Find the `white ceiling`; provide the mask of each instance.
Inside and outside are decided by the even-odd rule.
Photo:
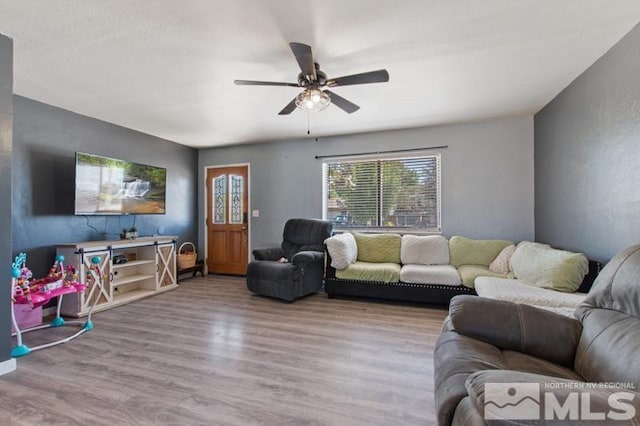
[[[534,114],[640,22],[640,0],[334,0],[312,1],[287,0],[0,0],[0,32],[14,39],[14,93],[193,147],[207,147],[305,136],[310,122],[312,137],[480,120],[507,115]],[[362,107],[350,115],[334,106],[310,116],[298,110],[288,116],[276,115],[300,90],[292,87],[234,86],[233,79],[295,82],[299,69],[287,43],[294,41],[312,45],[315,59],[330,78],[384,68],[391,74],[389,83],[334,88],[335,92]]]

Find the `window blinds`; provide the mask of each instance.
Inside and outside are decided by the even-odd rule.
[[[436,229],[440,229],[440,153],[408,158],[381,158],[358,160],[347,159],[325,162],[325,195],[326,217],[343,226],[364,227],[390,227]]]

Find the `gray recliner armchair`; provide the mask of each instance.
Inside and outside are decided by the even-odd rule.
[[[286,222],[283,233],[283,240],[281,247],[260,249],[253,250],[254,261],[249,264],[247,272],[247,288],[254,293],[287,301],[291,301],[318,291],[323,285],[325,258],[325,248],[324,241],[331,236],[333,224],[327,221],[315,219],[291,219]]]
[[[616,255],[599,274],[587,298],[575,313],[575,319],[525,305],[471,296],[455,296],[451,302],[450,313],[434,350],[435,399],[438,423],[442,425],[511,424],[640,424],[640,244],[629,248]]]

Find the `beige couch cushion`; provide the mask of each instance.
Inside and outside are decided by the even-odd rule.
[[[402,282],[411,283],[438,284],[456,286],[461,285],[461,279],[455,267],[448,265],[419,265],[411,264],[409,265],[403,265],[400,272],[400,279]]]
[[[450,257],[448,240],[444,237],[440,235],[430,235],[426,236],[414,235],[403,235],[401,241],[401,264],[431,265],[448,265],[450,261]]]
[[[587,295],[586,293],[568,293],[532,286],[517,279],[513,279],[490,277],[478,277],[475,281],[475,289],[479,296],[494,299],[503,300],[545,308],[565,315],[572,316],[573,312],[585,299]]]

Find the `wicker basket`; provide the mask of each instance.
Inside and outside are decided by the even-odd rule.
[[[195,266],[197,255],[196,249],[194,244],[190,242],[185,242],[179,246],[177,257],[177,261],[178,269],[186,269]],[[194,251],[190,251],[186,250],[183,254],[183,247],[186,245],[190,245]]]

